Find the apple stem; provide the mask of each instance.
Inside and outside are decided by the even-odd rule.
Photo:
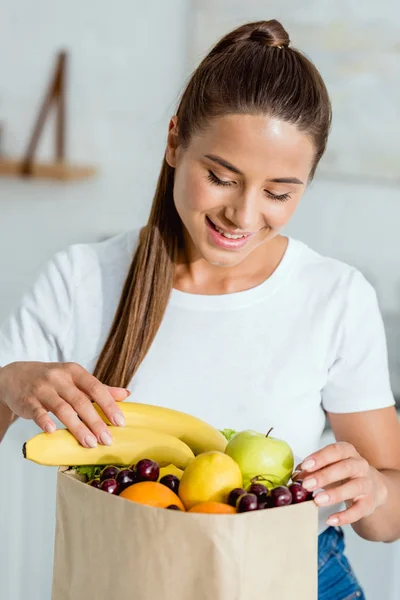
[[[271,432],[274,428],[272,426],[268,432],[265,437],[267,438],[270,434]]]

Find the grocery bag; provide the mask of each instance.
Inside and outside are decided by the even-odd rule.
[[[56,526],[52,600],[251,600],[255,599],[304,600],[317,600],[317,572],[318,508],[311,502],[238,514],[201,514],[162,509],[135,503],[87,485],[70,470],[60,468],[57,483]]]

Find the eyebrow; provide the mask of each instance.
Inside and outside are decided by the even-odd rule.
[[[214,162],[236,174],[243,175],[243,173],[236,167],[227,161],[220,157],[212,154],[208,154],[204,157]],[[294,184],[304,185],[302,181],[295,177],[278,177],[280,178],[275,178],[268,180],[275,183],[279,183]]]

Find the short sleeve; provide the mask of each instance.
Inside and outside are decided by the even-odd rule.
[[[360,272],[354,271],[352,279],[348,289],[342,321],[342,330],[336,358],[329,370],[327,382],[322,392],[322,405],[327,412],[338,413],[359,412],[393,406],[395,401],[391,390],[385,330],[375,291]]]
[[[19,304],[0,328],[0,367],[13,362],[20,361],[64,362],[63,346],[70,327],[72,312],[72,294],[73,290],[72,265],[68,252],[60,252],[51,259],[41,273],[31,288],[22,298]]]

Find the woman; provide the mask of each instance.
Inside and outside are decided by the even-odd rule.
[[[356,532],[365,539],[391,541],[400,537],[400,433],[388,376],[385,337],[375,292],[358,271],[337,261],[319,255],[300,242],[280,234],[294,212],[325,150],[331,119],[329,96],[319,73],[305,56],[290,47],[287,33],[277,21],[246,24],[221,39],[193,74],[169,127],[167,147],[148,224],[141,232],[124,234],[100,244],[76,245],[56,255],[0,333],[0,394],[5,430],[13,415],[33,419],[42,430],[52,432],[56,426],[49,413],[55,414],[85,447],[112,443],[105,424],[100,420],[89,399],[96,400],[116,426],[124,423],[116,400],[124,400],[130,391],[137,401],[161,404],[195,414],[220,427],[267,429],[273,424],[276,436],[288,440],[297,455],[306,457],[299,470],[308,490],[320,490],[314,501],[322,507],[319,543],[319,600],[363,597],[363,593],[343,553],[342,525],[351,523]],[[327,415],[338,443],[317,450]]]

